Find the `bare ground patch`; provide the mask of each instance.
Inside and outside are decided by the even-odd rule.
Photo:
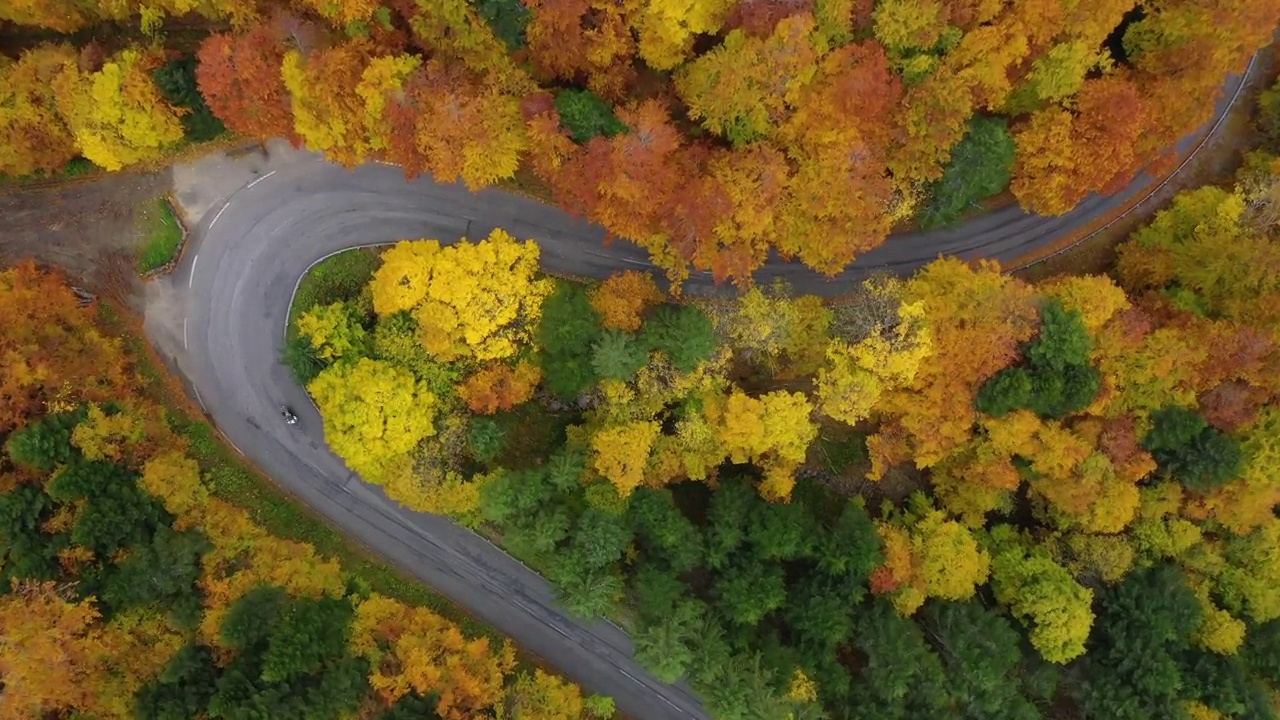
[[[39,263],[58,266],[79,283],[95,291],[114,295],[136,307],[141,295],[141,284],[134,270],[140,242],[140,212],[169,190],[170,172],[164,171],[119,173],[63,185],[32,187],[11,186],[0,188],[0,267],[31,257]]]

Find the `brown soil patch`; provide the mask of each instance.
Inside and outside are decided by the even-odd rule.
[[[169,189],[169,171],[117,173],[64,184],[35,186],[0,186],[0,268],[33,257],[38,263],[59,266],[78,283],[96,291],[116,296],[132,305],[140,296],[141,286],[133,271],[139,241],[137,229],[140,209]]]

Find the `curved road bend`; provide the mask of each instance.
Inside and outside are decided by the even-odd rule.
[[[320,416],[277,358],[294,285],[312,263],[331,253],[357,245],[423,237],[483,237],[495,226],[540,242],[544,265],[551,271],[598,277],[629,267],[651,267],[643,250],[623,241],[604,247],[604,230],[535,201],[493,190],[472,194],[460,186],[437,185],[426,177],[407,183],[397,168],[371,164],[349,171],[314,158],[269,172],[208,212],[198,224],[180,266],[157,287],[168,296],[164,309],[187,308],[179,332],[177,319],[148,318],[148,333],[193,385],[207,412],[236,447],[284,488],[345,532],[546,660],[589,691],[614,696],[619,710],[638,720],[679,720],[709,717],[685,686],[660,684],[632,660],[628,636],[609,622],[577,622],[559,608],[546,581],[478,536],[442,518],[405,510],[353,475],[324,443]],[[802,292],[833,295],[873,270],[906,273],[944,254],[1012,259],[1132,202],[1149,181],[1141,178],[1115,197],[1090,197],[1074,213],[1058,218],[1035,217],[1011,207],[973,220],[956,229],[896,236],[832,281],[796,265],[771,261],[761,274],[787,278]],[[1214,116],[1223,116],[1244,80],[1232,77]],[[286,427],[276,413],[281,402],[295,408],[300,425]],[[705,275],[690,279],[689,289],[707,291],[712,285]]]

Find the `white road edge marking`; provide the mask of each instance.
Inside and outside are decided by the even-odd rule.
[[[198,254],[193,256],[193,260],[192,265],[190,270],[189,281],[188,287],[191,288],[193,283],[196,266],[198,262]]]
[[[274,170],[250,182],[244,189],[249,189],[253,187],[258,183],[276,173],[276,171]]]
[[[184,317],[183,324],[183,331],[184,349],[187,349],[188,345],[187,338],[187,318]]]
[[[231,202],[227,202],[219,211],[214,217],[210,223],[209,227],[211,230],[213,226],[229,206]]]
[[[208,413],[207,409],[204,404],[202,398],[198,389],[194,384],[193,386],[198,402],[202,409],[206,414]]]

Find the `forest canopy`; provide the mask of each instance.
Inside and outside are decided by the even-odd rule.
[[[346,459],[400,503],[472,526],[545,575],[575,615],[623,617],[641,659],[660,679],[689,681],[715,718],[1089,718],[1276,718],[1280,681],[1271,658],[1280,621],[1280,475],[1280,291],[1274,156],[1250,153],[1234,190],[1211,186],[1184,192],[1122,245],[1113,275],[1058,276],[1034,284],[1002,273],[994,264],[941,258],[907,279],[872,278],[834,304],[773,283],[717,299],[670,298],[649,275],[630,270],[587,285],[533,274],[538,248],[501,234],[443,249],[435,239],[403,241],[385,252],[365,291],[302,310],[294,356],[310,354],[309,387],[329,399],[333,386],[365,386],[365,364],[400,373],[405,404],[385,403],[386,412],[432,418],[432,428],[409,450],[364,443]],[[459,312],[418,312],[430,299],[419,279],[463,272],[494,279],[491,289],[461,282]],[[499,353],[474,353],[440,340],[440,317],[453,329],[514,327]],[[339,317],[372,341],[338,357],[324,355],[331,333],[309,334],[323,317]],[[327,435],[347,434],[343,401],[322,400]],[[510,299],[499,323],[483,294]],[[487,329],[467,341],[484,348]]]
[[[1207,120],[1228,73],[1241,71],[1280,20],[1280,0],[1177,0],[1136,5],[1130,0],[982,3],[969,0],[709,0],[692,4],[661,0],[387,0],[226,0],[105,3],[41,0],[0,5],[0,20],[65,34],[112,22],[141,28],[136,40],[108,48],[51,41],[0,62],[0,175],[54,172],[78,156],[110,170],[153,161],[226,128],[246,138],[285,137],[349,166],[375,159],[476,189],[500,183],[528,189],[646,248],[674,281],[698,270],[746,283],[771,250],[831,275],[902,228],[947,226],[987,207],[1014,201],[1033,213],[1066,213],[1089,194],[1120,190],[1144,167],[1168,165],[1175,142]],[[194,52],[166,45],[166,24],[193,22],[213,29]]]
[[[95,306],[81,307],[64,278],[28,263],[0,271],[0,306],[6,319],[0,334],[0,604],[0,719],[67,717],[136,720],[269,717],[278,720],[429,718],[459,720],[493,717],[564,720],[603,720],[614,715],[611,699],[584,695],[576,685],[522,662],[509,642],[470,634],[438,613],[380,594],[309,544],[270,535],[255,519],[255,512],[220,498],[181,425],[189,421],[153,400],[144,388],[139,358],[101,327]]]

